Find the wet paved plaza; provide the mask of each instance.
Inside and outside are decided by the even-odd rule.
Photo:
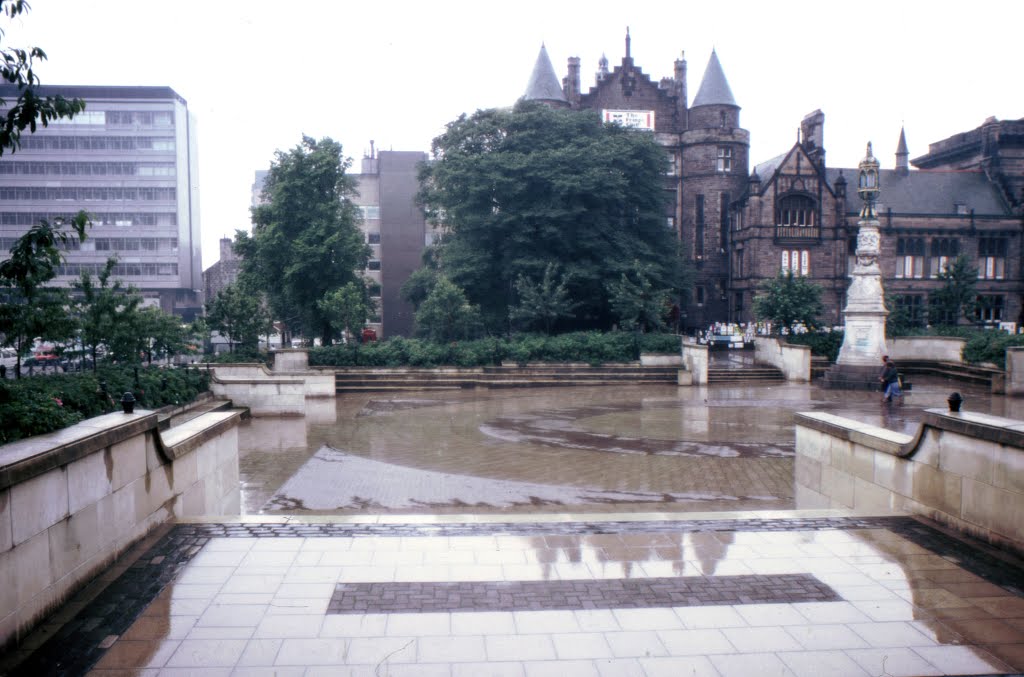
[[[855,675],[859,676],[1015,674],[1024,671],[1024,572],[1020,562],[906,516],[799,510],[793,499],[793,412],[823,410],[902,430],[914,429],[923,409],[944,406],[950,383],[918,379],[902,407],[882,407],[876,393],[829,392],[805,385],[687,388],[591,388],[353,395],[322,402],[304,419],[252,419],[241,431],[244,516],[213,517],[167,527],[142,544],[91,591],[57,615],[33,641],[44,644],[15,673],[27,675],[376,675],[559,675]],[[1023,418],[1010,402],[957,384],[971,410]]]

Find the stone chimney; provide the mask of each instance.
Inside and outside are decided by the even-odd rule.
[[[805,150],[818,167],[823,168],[824,164],[825,152],[823,142],[823,137],[824,115],[820,110],[817,110],[805,116],[801,123],[801,133]]]

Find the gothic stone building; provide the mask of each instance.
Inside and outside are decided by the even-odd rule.
[[[693,292],[684,310],[684,328],[702,328],[713,322],[744,322],[752,320],[752,300],[760,282],[785,269],[810,278],[824,288],[825,323],[841,324],[860,206],[855,184],[847,194],[847,177],[855,182],[858,170],[827,167],[823,142],[824,115],[818,110],[803,119],[800,140],[787,152],[749,171],[749,132],[740,127],[739,109],[716,53],[712,53],[693,103],[688,103],[685,59],[676,59],[672,77],[655,82],[633,63],[628,32],[624,58],[612,71],[602,56],[592,88],[582,92],[579,58],[568,59],[568,74],[560,84],[543,45],[524,97],[575,110],[599,110],[603,118],[652,133],[670,155],[665,187],[669,195],[666,217],[692,258],[696,275]],[[882,272],[887,293],[898,297],[916,323],[927,323],[928,294],[939,286],[938,273],[950,258],[964,252],[979,269],[978,292],[985,306],[977,319],[988,322],[1021,322],[1021,240],[1024,188],[1024,121],[988,121],[981,128],[932,144],[928,154],[915,160],[912,171],[902,130],[894,169],[881,171]]]

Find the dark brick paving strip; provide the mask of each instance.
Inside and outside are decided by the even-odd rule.
[[[109,635],[122,635],[211,538],[236,537],[404,537],[498,535],[522,536],[753,531],[757,532],[822,530],[887,529],[955,563],[965,569],[1024,598],[1024,569],[908,517],[828,518],[717,520],[688,520],[645,522],[493,523],[428,525],[412,524],[184,524],[176,526],[133,565],[11,674],[29,676],[83,676],[106,652],[97,645]]]
[[[328,607],[329,614],[453,612],[458,611],[516,611],[643,608],[771,603],[826,602],[842,600],[833,589],[810,574],[788,574],[784,575],[744,575],[717,577],[697,576],[666,578],[597,580],[481,582],[437,582],[339,583]]]

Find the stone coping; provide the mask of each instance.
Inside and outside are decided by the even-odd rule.
[[[951,412],[937,408],[925,410],[925,416],[915,435],[908,435],[840,416],[822,412],[802,412],[795,415],[795,424],[827,433],[836,437],[860,444],[869,448],[903,458],[909,458],[916,452],[927,428],[949,431],[977,439],[1024,449],[1024,421],[970,412]]]
[[[158,413],[147,410],[137,410],[131,414],[116,412],[91,418],[67,428],[13,442],[0,447],[0,490],[8,488],[51,470],[70,463],[105,448],[158,427]]]
[[[131,414],[116,412],[91,418],[69,427],[49,433],[13,442],[0,447],[0,491],[68,464],[128,439],[145,433],[150,430],[154,431],[157,450],[166,461],[172,461],[188,453],[207,440],[236,425],[244,412],[240,410],[211,412],[199,416],[176,427],[160,432],[160,415],[157,411],[137,410]]]
[[[259,385],[268,384],[304,384],[305,380],[300,378],[280,377],[271,377],[260,379],[243,378],[219,377],[215,375],[212,380],[217,383],[233,385],[238,384],[255,384]]]
[[[209,412],[158,434],[157,439],[165,458],[175,460],[196,449],[207,441],[220,435],[224,431],[237,425],[245,411],[239,410]]]

